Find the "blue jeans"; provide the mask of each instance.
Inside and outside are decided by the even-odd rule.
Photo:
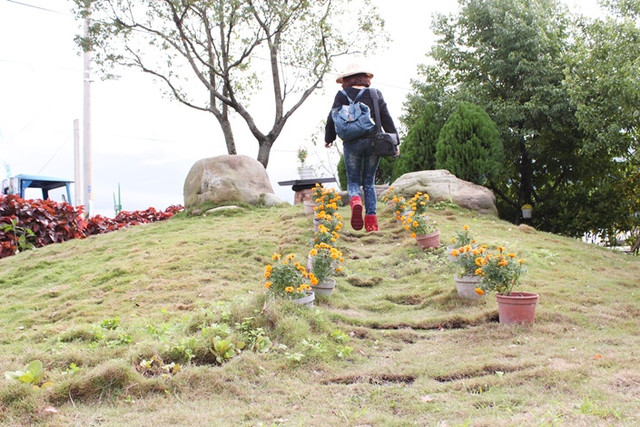
[[[380,158],[372,152],[371,140],[367,138],[363,138],[344,143],[343,148],[347,178],[347,188],[349,199],[355,196],[361,196],[361,186],[364,193],[365,214],[370,215],[377,214],[377,199],[374,186],[375,176],[378,166]]]

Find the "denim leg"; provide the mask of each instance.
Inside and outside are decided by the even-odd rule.
[[[358,143],[360,141],[349,141],[351,142],[344,143],[343,150],[346,169],[347,181],[347,188],[349,199],[355,196],[361,196],[362,176],[362,167],[363,155]]]
[[[350,199],[355,196],[362,196],[361,187],[364,191],[365,214],[376,214],[377,210],[377,199],[374,186],[375,176],[379,162],[379,157],[372,153],[371,144],[370,139],[361,139],[345,143],[343,148],[347,177],[347,190]]]
[[[377,197],[375,191],[375,176],[379,164],[380,158],[372,152],[371,148],[365,151],[363,158],[363,185],[365,209],[365,213],[369,215],[375,215],[377,212]],[[371,147],[368,143],[366,147]]]

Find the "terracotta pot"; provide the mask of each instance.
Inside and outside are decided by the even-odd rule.
[[[336,285],[336,280],[333,278],[326,278],[320,282],[316,285],[311,287],[316,294],[324,296],[329,296],[332,292]]]
[[[306,291],[306,296],[301,298],[291,300],[295,303],[302,305],[309,308],[313,308],[315,297],[315,293],[312,291]]]
[[[417,235],[415,238],[417,243],[420,247],[424,249],[431,248],[437,248],[440,243],[440,234],[439,230],[429,234],[423,235]]]
[[[499,319],[500,323],[507,324],[528,324],[534,321],[536,305],[540,294],[521,292],[513,292],[508,295],[496,295],[498,305]]]
[[[474,276],[466,275],[461,277],[457,276],[454,276],[454,280],[456,284],[457,292],[460,297],[466,299],[476,300],[481,298],[484,296],[477,293],[475,289],[479,287],[481,279],[479,276]]]

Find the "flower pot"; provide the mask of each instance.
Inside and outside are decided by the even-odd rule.
[[[301,298],[291,300],[295,303],[309,308],[313,308],[315,297],[315,293],[312,291],[306,291],[306,296]]]
[[[478,276],[465,275],[460,277],[458,276],[454,276],[454,280],[456,284],[457,292],[460,297],[466,299],[476,300],[484,297],[476,292],[476,288],[478,288],[480,284],[481,278]]]
[[[319,226],[322,222],[322,220],[318,218],[314,217],[313,222],[313,228],[314,232],[318,232]]]
[[[518,292],[512,292],[508,295],[496,295],[498,304],[499,322],[505,324],[528,324],[534,321],[536,307],[539,295],[534,293]]]
[[[314,173],[313,168],[305,166],[306,167],[299,167],[298,170],[300,178],[301,179],[310,179],[314,178]]]
[[[316,285],[311,287],[316,294],[324,296],[329,296],[332,292],[336,285],[336,280],[333,278],[326,278],[320,282]]]
[[[439,230],[429,234],[423,235],[417,235],[415,238],[417,243],[420,247],[424,249],[431,248],[437,248],[440,243],[440,234]]]
[[[314,202],[312,201],[305,201],[303,202],[304,212],[306,214],[314,214],[315,211],[314,208],[316,206]]]

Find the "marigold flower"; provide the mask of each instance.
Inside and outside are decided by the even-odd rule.
[[[280,260],[281,258],[281,254],[277,253],[275,253],[272,255],[272,259],[273,261],[277,260]]]
[[[514,253],[509,253],[507,256],[510,258],[515,258],[516,256],[516,254]]]
[[[462,229],[466,231],[470,228],[469,227],[468,225],[463,225]]]
[[[311,249],[309,253],[309,255],[313,257],[314,256],[316,256],[318,252],[317,251],[315,248],[313,249]]]
[[[310,284],[314,286],[318,284],[319,280],[318,279],[313,273],[309,273],[309,278]]]
[[[269,278],[271,274],[272,268],[273,268],[272,265],[269,264],[265,266],[265,271],[264,276],[265,278]]]
[[[453,249],[450,254],[451,256],[456,257],[461,254],[460,253],[458,250],[458,249]]]
[[[414,232],[412,232],[411,235],[412,238],[415,238],[416,237],[416,233]]]
[[[455,238],[451,238],[451,243],[455,243]]]
[[[522,264],[526,261],[524,259],[520,259],[518,262],[521,264]]]
[[[505,267],[509,264],[507,260],[508,259],[503,258],[498,262],[498,266]]]
[[[272,282],[266,282],[264,285],[264,286],[266,289],[270,289],[272,285]]]
[[[482,276],[480,275],[484,275],[484,272],[482,268],[480,267],[475,270],[475,275]]]
[[[285,258],[285,261],[290,261],[294,259],[295,258],[295,254],[291,253],[292,254],[288,254]]]
[[[484,295],[485,294],[484,290],[480,288],[476,288],[475,291],[476,293],[480,295]]]
[[[294,288],[291,286],[289,286],[285,288],[285,292],[289,293],[293,293],[294,292]]]
[[[501,253],[502,252],[506,249],[505,248],[501,246],[498,246],[497,249],[497,251]]]
[[[484,258],[480,257],[478,257],[475,259],[475,263],[477,266],[481,266],[484,265],[485,261]]]

